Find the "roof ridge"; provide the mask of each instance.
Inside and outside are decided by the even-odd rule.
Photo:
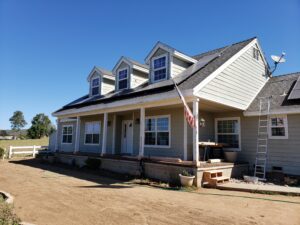
[[[258,36],[254,36],[254,37],[246,39],[246,40],[241,41],[226,45],[222,47],[217,48],[204,52],[197,54],[192,56],[193,58],[198,57],[202,55],[207,54],[211,52],[217,51],[228,47],[231,46],[239,44],[245,42],[256,39],[257,37]]]
[[[296,72],[293,72],[285,74],[281,74],[276,76],[271,77],[273,78],[282,77],[287,76],[299,74],[300,76],[300,71]]]

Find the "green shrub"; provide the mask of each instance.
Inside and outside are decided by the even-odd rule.
[[[2,159],[5,154],[5,149],[4,149],[0,147],[0,159]]]
[[[194,176],[186,170],[183,170],[181,174],[184,176]]]
[[[85,161],[87,168],[93,169],[96,170],[94,169],[99,169],[99,168],[101,164],[101,163],[100,159],[93,158],[89,158]]]
[[[5,202],[1,195],[0,204],[0,225],[19,225],[21,221],[20,220],[13,211],[13,207]]]

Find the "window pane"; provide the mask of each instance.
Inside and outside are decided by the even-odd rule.
[[[169,132],[158,132],[157,135],[157,145],[159,145],[168,146],[169,144]]]
[[[225,147],[232,148],[239,148],[239,136],[237,135],[218,135],[218,142],[220,143],[224,143],[228,145]]]
[[[154,79],[155,81],[165,79],[166,77],[166,69],[160,69],[162,70],[158,70],[154,71]]]
[[[169,119],[167,118],[157,118],[157,131],[168,131],[169,129]]]
[[[68,128],[68,132],[66,133],[71,134],[72,134],[72,126],[69,126]]]
[[[283,127],[280,127],[276,128],[272,128],[271,130],[272,132],[272,136],[285,136],[285,128]]]
[[[99,142],[99,138],[100,140],[99,134],[94,134],[92,135],[93,137],[93,142],[94,144],[98,144]]]
[[[67,127],[63,127],[63,134],[67,134],[68,130],[67,132],[68,128]]]
[[[67,135],[63,135],[63,139],[62,142],[65,143],[67,142]]]
[[[86,134],[86,136],[85,143],[89,144],[92,143],[92,134]]]
[[[155,119],[153,118],[148,118],[150,119],[146,119],[145,122],[145,131],[155,131]]]
[[[218,121],[218,127],[217,125],[218,133],[239,133],[239,125],[237,120],[221,120],[223,121]]]
[[[121,70],[123,71],[119,71],[119,80],[126,79],[127,79],[127,70]]]
[[[67,138],[67,143],[72,143],[72,135],[68,135]]]
[[[126,89],[127,87],[127,79],[119,81],[119,89]]]
[[[145,145],[155,145],[155,132],[146,132],[145,135]]]
[[[154,62],[154,69],[161,68],[161,67],[165,67],[166,65],[166,57],[160,57],[162,58],[155,59]]]
[[[99,93],[99,87],[93,87],[92,90],[92,95],[98,95]]]
[[[91,123],[86,123],[85,126],[85,133],[88,134],[92,134],[93,132],[93,124]]]
[[[96,122],[97,123],[93,123],[93,134],[99,134],[100,132],[100,123]]]
[[[92,87],[99,86],[99,78],[95,79],[93,79],[92,82]]]

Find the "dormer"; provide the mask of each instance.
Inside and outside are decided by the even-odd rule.
[[[135,88],[144,83],[148,81],[149,71],[148,66],[137,62],[133,60],[123,56],[119,59],[113,70],[113,74],[116,76],[115,90],[118,91]]]
[[[173,48],[159,41],[153,48],[146,58],[145,61],[147,65],[149,65],[150,70],[149,77],[150,82],[153,83],[165,80],[176,77],[179,74],[193,64],[197,62],[197,60],[180,52]]]
[[[104,95],[108,93],[113,91],[115,86],[115,78],[112,73],[112,72],[95,66],[88,76],[87,81],[88,81],[90,85],[89,90],[89,95],[90,97],[95,96]]]

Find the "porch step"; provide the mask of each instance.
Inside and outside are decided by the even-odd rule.
[[[220,183],[228,182],[230,178],[231,177],[223,176],[223,171],[219,170],[213,170],[211,171],[205,171],[203,174],[203,183],[207,184],[205,185],[211,187],[215,187]]]

